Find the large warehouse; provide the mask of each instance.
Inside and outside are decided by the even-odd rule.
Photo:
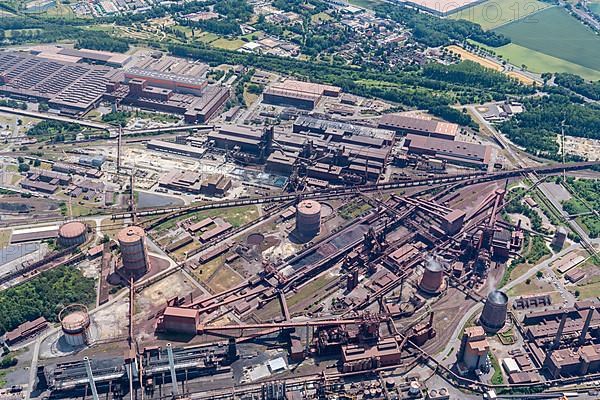
[[[400,134],[412,134],[450,140],[454,140],[459,130],[459,126],[453,123],[443,122],[394,114],[386,114],[380,118],[378,126],[379,128],[392,130]]]
[[[282,82],[279,82],[272,85],[263,92],[263,99],[264,103],[283,106],[291,106],[303,109],[312,110],[318,103],[322,96],[338,97],[342,91],[339,87],[299,81],[290,79],[287,79]]]
[[[406,137],[404,145],[408,150],[408,154],[415,154],[424,156],[428,156],[445,161],[452,164],[482,169],[486,169],[492,162],[492,147],[484,145],[462,142],[445,140],[433,137],[427,137],[410,134]]]
[[[105,92],[107,83],[119,72],[111,67],[52,60],[18,52],[0,52],[0,93],[12,97],[47,102],[50,107],[63,113],[73,115],[84,114],[99,104]]]

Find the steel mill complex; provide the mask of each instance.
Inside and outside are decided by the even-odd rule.
[[[544,75],[506,61],[496,69],[497,57],[472,53],[474,42],[504,50],[520,25],[465,24],[456,13],[443,20],[420,1],[235,0],[178,2],[97,0],[89,1],[5,1],[0,6],[0,153],[0,400],[387,400],[600,399],[600,358],[600,189],[597,87],[591,78],[553,72]],[[527,29],[540,30],[547,11],[559,18],[578,18],[594,28],[592,1],[572,6],[562,2],[539,12],[541,22]],[[592,51],[596,41],[570,41],[576,53]],[[594,75],[592,66],[577,73]]]

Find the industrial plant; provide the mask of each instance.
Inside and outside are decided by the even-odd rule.
[[[0,202],[0,288],[20,306],[0,322],[5,353],[19,360],[5,379],[23,399],[256,399],[267,400],[300,399],[472,399],[568,397],[566,392],[591,393],[600,374],[600,298],[595,297],[597,244],[578,223],[597,214],[587,199],[577,197],[577,214],[563,210],[576,181],[597,175],[598,161],[545,161],[530,157],[491,131],[448,122],[429,110],[406,109],[398,103],[346,93],[343,78],[337,87],[225,61],[184,59],[155,49],[133,48],[126,55],[60,45],[24,46],[0,52],[0,93],[8,105],[0,108],[15,124],[3,143]]]

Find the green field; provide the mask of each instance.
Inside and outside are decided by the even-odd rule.
[[[529,21],[535,19],[531,15],[547,8],[550,4],[535,0],[489,0],[471,7],[461,10],[451,15],[450,18],[455,19],[464,19],[481,25],[483,29],[488,30],[519,20]]]
[[[383,4],[385,2],[382,0],[348,0],[349,4],[369,9],[373,9],[375,6]]]
[[[242,47],[245,43],[245,42],[239,39],[230,40],[222,38],[220,38],[210,43],[210,45],[219,48],[227,50],[236,50]]]
[[[497,48],[488,48],[512,64],[519,66],[525,64],[528,70],[536,73],[551,72],[564,72],[576,74],[588,80],[600,80],[600,71],[589,68],[558,58],[547,55],[518,45],[513,43]]]
[[[580,65],[600,72],[600,38],[591,30],[583,25],[561,8],[553,7],[544,10],[529,18],[508,24],[494,30],[511,38],[512,42],[517,45]],[[528,65],[527,61],[523,62]]]

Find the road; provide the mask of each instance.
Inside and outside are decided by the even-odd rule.
[[[600,22],[595,19],[593,15],[591,15],[587,10],[588,5],[586,1],[585,7],[579,8],[573,6],[569,9],[581,19],[590,25],[592,29],[596,31],[600,31]],[[563,2],[559,2],[560,5],[564,7],[567,4]]]
[[[33,118],[58,121],[77,124],[87,127],[96,129],[107,130],[114,129],[114,127],[108,124],[97,122],[83,120],[77,119],[55,114],[43,113],[34,111],[22,110],[8,107],[0,106],[0,112],[25,116]]]

